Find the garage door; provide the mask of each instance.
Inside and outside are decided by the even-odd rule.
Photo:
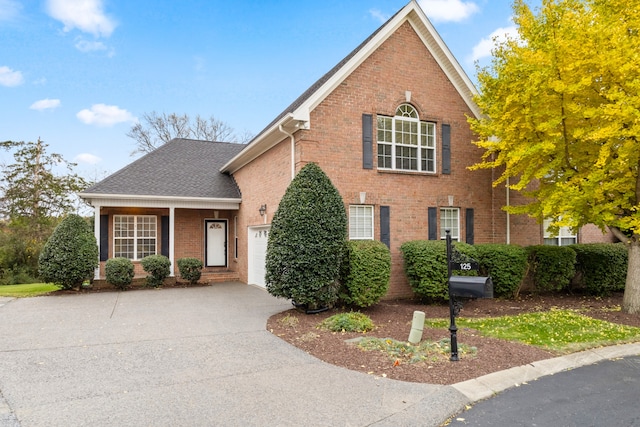
[[[258,227],[249,227],[248,244],[248,280],[249,284],[253,284],[261,287],[265,287],[265,269],[267,245],[268,237],[270,226],[262,226]]]

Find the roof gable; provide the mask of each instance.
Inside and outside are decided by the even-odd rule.
[[[404,8],[400,10],[341,61],[312,85],[280,114],[244,148],[241,152],[222,167],[222,171],[233,173],[298,129],[307,129],[311,126],[310,113],[318,105],[374,52],[381,45],[406,22],[410,24],[466,104],[475,116],[479,118],[480,112],[473,100],[476,90],[473,84],[415,0],[411,0]]]
[[[240,191],[232,177],[219,171],[222,165],[240,152],[245,145],[239,144],[183,139],[174,139],[140,158],[82,192],[79,196],[87,198],[112,195],[138,197],[142,196],[219,199],[240,199]]]

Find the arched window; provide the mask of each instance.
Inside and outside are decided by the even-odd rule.
[[[435,122],[420,121],[416,109],[409,104],[402,104],[396,109],[395,116],[392,117],[377,115],[377,124],[378,169],[385,169],[415,171],[436,173]]]

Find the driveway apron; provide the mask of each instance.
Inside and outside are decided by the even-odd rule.
[[[435,426],[462,407],[468,400],[452,387],[401,382],[350,371],[324,363],[271,335],[265,328],[268,316],[292,307],[288,302],[276,299],[261,289],[237,283],[224,283],[206,287],[59,295],[0,301],[0,426],[167,426]]]

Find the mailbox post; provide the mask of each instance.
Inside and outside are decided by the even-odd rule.
[[[450,336],[451,352],[450,361],[459,361],[457,338],[457,327],[455,323],[455,318],[458,314],[463,304],[455,298],[493,298],[493,285],[490,277],[468,276],[451,275],[453,270],[464,271],[478,270],[478,263],[473,261],[467,262],[456,262],[452,261],[452,246],[450,230],[445,230],[446,236],[447,263],[448,273],[448,285],[450,316],[450,327],[449,325]]]

